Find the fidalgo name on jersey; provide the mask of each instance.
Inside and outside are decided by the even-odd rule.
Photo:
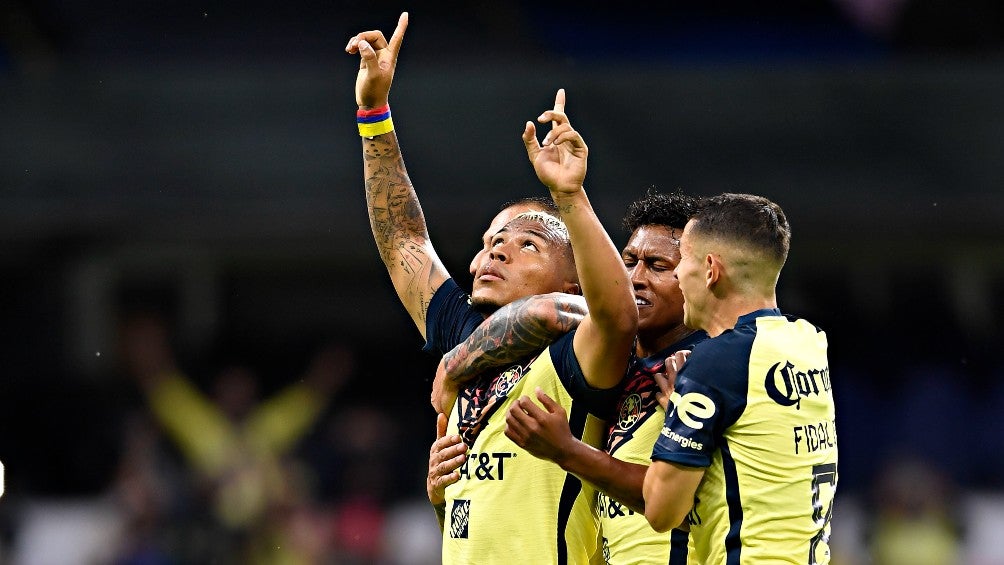
[[[493,480],[504,480],[505,476],[505,462],[509,459],[515,458],[516,454],[511,452],[492,452],[490,453],[470,453],[464,463],[459,469],[460,479]]]
[[[795,454],[804,453],[812,453],[821,450],[836,448],[836,440],[835,423],[832,421],[824,421],[817,423],[793,427],[794,448]]]

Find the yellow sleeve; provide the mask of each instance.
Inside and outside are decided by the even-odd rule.
[[[232,456],[231,452],[237,440],[233,427],[221,411],[181,374],[173,373],[166,377],[152,389],[148,397],[153,414],[159,423],[193,466],[201,472],[210,476],[216,476],[221,473]]]
[[[293,448],[319,417],[327,400],[322,398],[308,386],[303,384],[295,384],[286,388],[275,396],[262,403],[250,416],[246,425],[247,439],[259,453],[281,454]]]

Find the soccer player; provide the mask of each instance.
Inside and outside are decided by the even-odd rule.
[[[668,564],[686,563],[687,531],[674,530],[671,537],[653,530],[645,518],[642,488],[653,445],[663,425],[665,412],[657,400],[656,374],[661,373],[665,359],[680,350],[688,350],[707,337],[704,332],[688,329],[683,322],[683,298],[673,272],[680,258],[679,239],[697,201],[680,193],[664,194],[651,192],[630,205],[623,223],[631,235],[621,254],[630,275],[639,314],[639,322],[634,359],[616,405],[600,416],[608,420],[604,450],[598,450],[572,436],[564,410],[543,392],[536,392],[541,408],[524,395],[508,411],[506,435],[534,455],[554,462],[598,489],[598,511],[604,561],[608,564]],[[539,304],[510,305],[496,312],[467,340],[444,357],[445,378],[463,381],[490,367],[505,364],[514,350],[546,346],[547,341],[566,332],[565,323],[554,323],[563,318],[574,321],[569,313],[547,310],[555,302],[548,297]],[[455,470],[464,463],[462,443],[441,433],[430,454],[430,474],[427,486],[430,496],[460,478]]]
[[[638,317],[627,275],[615,247],[595,216],[583,189],[588,148],[564,115],[564,91],[559,90],[554,109],[543,113],[537,121],[553,125],[541,144],[533,122],[527,122],[522,136],[531,162],[559,209],[560,219],[545,213],[519,214],[492,237],[490,250],[478,267],[471,297],[467,297],[449,276],[430,243],[418,199],[405,170],[387,104],[389,91],[408,16],[403,14],[389,42],[378,31],[364,32],[351,38],[345,50],[360,54],[361,62],[356,84],[357,120],[363,141],[367,201],[374,237],[400,299],[427,340],[427,350],[447,351],[466,337],[491,312],[520,297],[549,292],[575,292],[581,290],[591,310],[575,331],[556,341],[547,351],[527,359],[517,368],[474,380],[458,390],[458,401],[450,407],[450,429],[458,431],[472,451],[469,474],[449,489],[446,497],[443,563],[586,562],[594,536],[577,516],[586,509],[580,481],[549,462],[533,458],[504,436],[501,423],[509,405],[526,388],[539,386],[564,406],[578,434],[584,434],[587,405],[605,403],[625,372]]]
[[[684,322],[690,327],[704,329],[711,338],[696,346],[678,372],[667,366],[667,377],[676,381],[671,403],[644,482],[645,515],[656,530],[668,530],[685,520],[690,527],[690,562],[704,564],[781,563],[828,564],[830,520],[837,479],[837,449],[826,334],[807,321],[784,315],[778,310],[775,287],[789,249],[790,227],[780,206],[763,197],[745,194],[724,194],[707,200],[687,225],[681,239],[681,260],[675,271],[684,297]]]

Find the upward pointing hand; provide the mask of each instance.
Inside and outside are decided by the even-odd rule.
[[[403,12],[400,17],[396,29],[388,42],[380,30],[365,31],[350,38],[345,48],[348,54],[360,54],[360,66],[355,85],[356,102],[360,107],[369,109],[381,106],[388,102],[389,92],[396,67],[397,59],[408,22],[408,12]]]
[[[545,137],[542,143],[538,143],[534,122],[527,122],[522,136],[529,158],[540,181],[553,192],[570,194],[582,190],[587,164],[588,148],[580,134],[572,128],[564,111],[565,101],[565,89],[558,89],[553,110],[542,113],[536,120],[541,123],[552,123],[552,129]]]

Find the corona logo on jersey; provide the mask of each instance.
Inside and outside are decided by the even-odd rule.
[[[635,425],[641,416],[642,408],[642,400],[639,394],[631,394],[625,398],[621,406],[618,422],[618,427],[623,430],[629,430]]]
[[[768,371],[764,383],[767,394],[773,401],[782,406],[795,406],[800,410],[802,398],[806,398],[830,391],[831,385],[828,366],[821,369],[796,370],[795,366],[789,361],[775,363]]]

